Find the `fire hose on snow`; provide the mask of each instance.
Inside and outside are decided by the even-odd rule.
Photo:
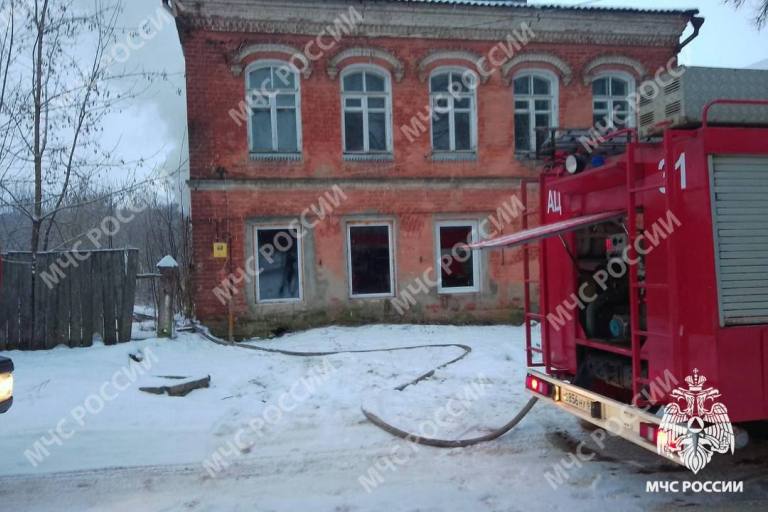
[[[455,347],[464,351],[461,355],[442,364],[410,381],[395,387],[394,390],[401,391],[433,376],[435,372],[460,361],[472,352],[472,348],[466,345],[454,343],[405,346],[380,349],[367,349],[307,352],[295,351],[232,343],[213,336],[205,329],[195,324],[195,331],[216,344],[296,357],[321,357],[342,354],[356,354],[399,351],[429,348],[444,348]],[[388,423],[373,413],[361,406],[362,412],[371,423],[392,435],[418,444],[443,448],[455,448],[466,447],[494,440],[502,436],[514,428],[528,413],[539,399],[533,396],[510,421],[500,428],[481,436],[467,439],[451,440],[428,438],[402,430]]]

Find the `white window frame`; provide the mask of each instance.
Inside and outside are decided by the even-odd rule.
[[[531,148],[527,149],[519,149],[515,143],[515,153],[531,153],[536,151],[535,143],[536,139],[535,117],[536,115],[535,104],[535,100],[549,100],[551,105],[550,112],[550,129],[557,129],[559,125],[559,77],[553,72],[546,69],[530,68],[526,68],[521,70],[513,75],[512,82],[512,91],[513,97],[514,115],[525,113],[531,115],[529,133],[531,144]],[[525,77],[536,77],[544,79],[550,82],[551,95],[535,95],[532,88],[530,94],[518,96],[514,92],[514,82],[518,79]],[[516,101],[528,101],[528,110],[518,110]]]
[[[298,303],[303,301],[303,267],[302,234],[300,226],[293,226],[289,224],[275,224],[273,225],[257,225],[253,226],[253,245],[254,249],[256,273],[255,286],[255,302],[261,304],[292,303]],[[259,258],[260,254],[258,232],[261,230],[273,230],[296,231],[296,242],[298,274],[299,298],[261,299],[259,291],[261,270],[259,266]]]
[[[341,104],[342,150],[343,154],[349,155],[382,154],[392,154],[392,97],[391,74],[385,69],[378,66],[366,64],[354,64],[344,69],[340,76]],[[368,95],[373,96],[385,96],[385,132],[386,150],[370,150],[370,145],[368,125]],[[358,91],[344,92],[344,79],[348,74],[371,72],[384,78],[385,86],[385,92],[374,92]],[[363,112],[363,151],[346,151],[346,125],[345,114],[348,108],[350,112]],[[362,98],[361,107],[346,107],[347,98]],[[362,85],[365,89],[365,79]]]
[[[472,250],[473,272],[473,281],[474,285],[470,287],[443,287],[442,278],[442,270],[440,234],[441,227],[471,227],[472,241],[474,243],[480,241],[479,232],[479,224],[477,220],[445,220],[435,222],[434,235],[435,233],[435,267],[437,270],[438,294],[445,294],[478,293],[480,290],[480,281],[481,251],[474,249]]]
[[[385,221],[374,221],[370,222],[360,221],[355,221],[346,223],[346,242],[348,281],[348,285],[349,297],[353,299],[362,298],[362,299],[373,298],[387,298],[395,296],[395,256],[393,230],[393,223]],[[353,279],[351,257],[352,248],[351,245],[351,229],[355,227],[387,227],[388,231],[389,259],[390,283],[390,293],[359,294],[355,294],[353,290]]]
[[[247,66],[244,72],[245,90],[246,90],[245,101],[247,112],[247,122],[249,153],[253,155],[298,154],[302,153],[301,97],[301,74],[297,68],[289,62],[277,60],[259,60],[251,63]],[[271,125],[272,127],[272,151],[256,151],[254,147],[253,132],[253,114],[251,106],[252,100],[252,96],[254,89],[250,88],[249,80],[250,74],[253,70],[266,67],[282,67],[289,68],[294,74],[296,104],[295,108],[296,116],[296,126],[297,148],[296,152],[287,152],[279,151],[278,146],[277,119],[277,108],[275,95],[269,96]]]
[[[595,115],[595,103],[598,101],[603,101],[608,103],[608,112],[612,114],[614,106],[614,102],[619,101],[626,101],[628,105],[628,122],[627,127],[632,128],[636,127],[636,119],[637,109],[631,105],[630,99],[635,97],[636,85],[635,78],[629,73],[621,71],[608,71],[597,74],[589,85],[592,86],[596,80],[616,78],[623,80],[627,82],[627,96],[622,98],[611,96],[595,96],[594,92],[592,101],[593,119]],[[614,118],[611,114],[611,120]]]
[[[478,138],[477,131],[477,90],[479,82],[479,78],[474,72],[467,68],[457,67],[439,67],[432,71],[429,78],[430,112],[434,114],[435,104],[436,100],[446,94],[449,101],[449,105],[448,112],[440,115],[449,115],[449,150],[434,148],[434,116],[430,116],[430,141],[433,153],[477,153]],[[470,149],[466,150],[456,150],[455,131],[455,109],[454,102],[456,98],[453,94],[441,92],[434,93],[431,87],[433,77],[443,74],[449,74],[454,73],[460,74],[463,77],[465,73],[471,73],[474,79],[474,87],[470,87],[470,92],[457,94],[461,99],[465,97],[470,99]],[[465,112],[467,109],[459,109],[460,112]]]

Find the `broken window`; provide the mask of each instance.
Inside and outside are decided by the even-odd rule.
[[[348,225],[348,240],[350,283],[351,296],[378,296],[393,295],[393,283],[392,279],[393,271],[391,236],[391,228],[389,224],[367,225]]]
[[[257,287],[258,302],[296,300],[301,300],[300,240],[296,229],[282,228],[256,228],[256,244],[258,260]]]
[[[470,292],[478,290],[478,256],[475,251],[468,248],[467,244],[477,241],[477,223],[473,221],[446,221],[437,224],[437,262],[436,266],[439,270],[439,276],[438,290],[445,293]]]

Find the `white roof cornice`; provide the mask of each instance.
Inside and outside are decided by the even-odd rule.
[[[506,37],[524,23],[528,24],[536,35],[532,40],[537,43],[550,43],[661,46],[673,46],[677,44],[690,16],[682,12],[637,12],[616,10],[542,9],[534,7],[497,8],[427,3],[389,2],[284,0],[280,2],[265,0],[170,0],[173,13],[183,27],[225,32],[284,34],[316,36],[334,25],[341,15],[349,16],[350,9],[354,8],[363,18],[355,27],[350,36],[373,37],[394,37],[504,41]]]

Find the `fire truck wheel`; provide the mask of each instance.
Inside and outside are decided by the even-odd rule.
[[[749,445],[750,440],[749,433],[744,429],[738,426],[734,425],[733,427],[735,439],[735,448],[738,450],[742,449]]]

